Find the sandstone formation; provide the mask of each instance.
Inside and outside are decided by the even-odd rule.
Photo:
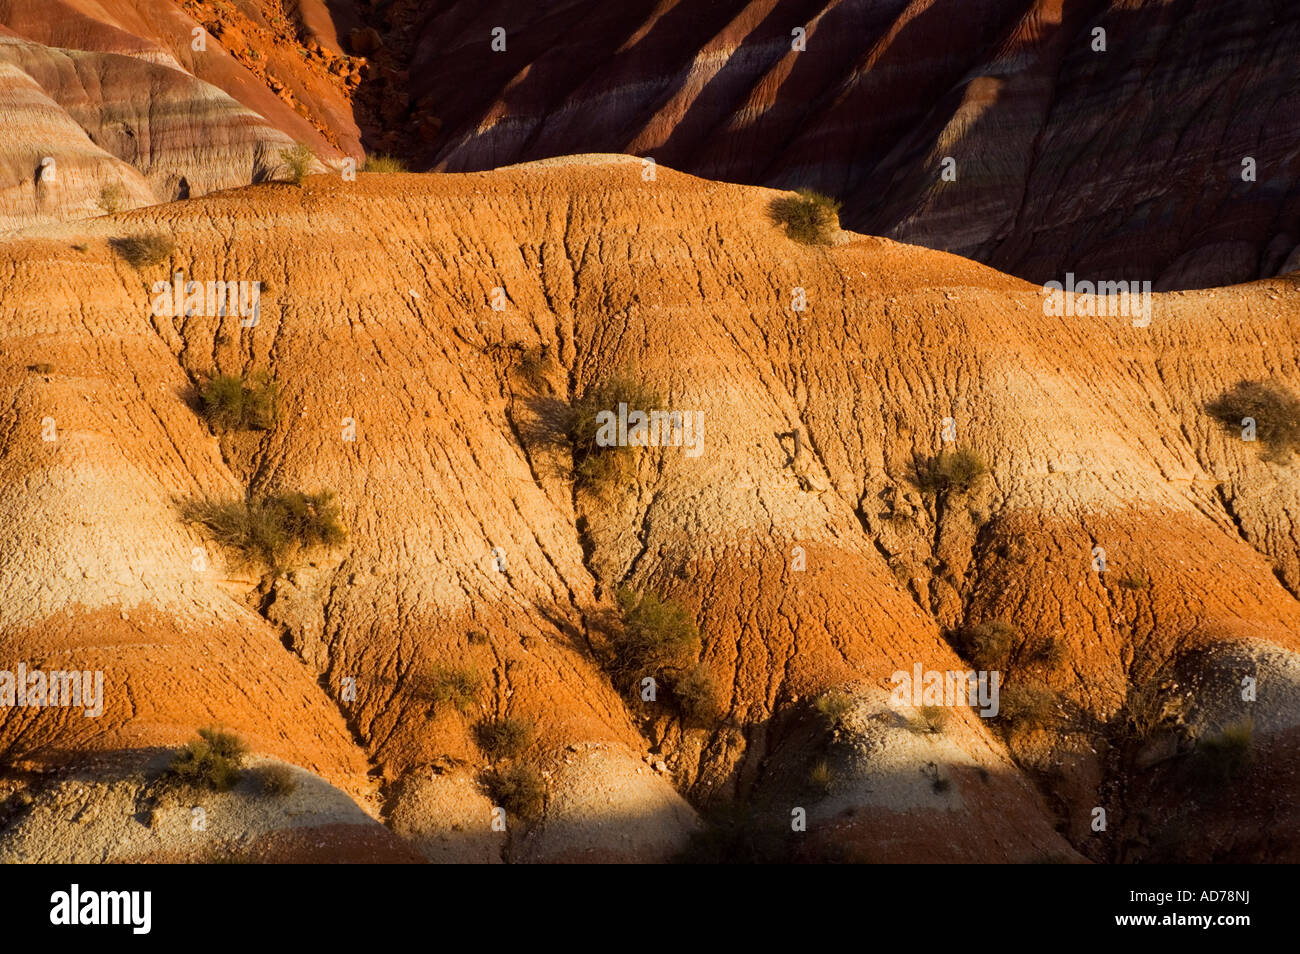
[[[1300,383],[1300,289],[1293,278],[1155,297],[1149,326],[1121,317],[1053,317],[1036,286],[952,255],[847,232],[829,249],[795,244],[768,217],[773,190],[712,182],[619,156],[591,156],[462,175],[312,176],[303,188],[271,184],[26,231],[0,239],[0,590],[0,641],[7,664],[104,670],[106,713],[0,710],[0,749],[7,766],[0,854],[30,858],[35,812],[54,845],[40,855],[93,856],[80,831],[111,833],[132,857],[193,857],[203,844],[169,822],[147,835],[122,816],[159,771],[158,755],[209,723],[230,726],[261,757],[300,766],[359,807],[322,810],[310,824],[347,837],[338,858],[414,850],[432,861],[666,860],[674,857],[876,861],[1289,860],[1300,858],[1293,765],[1300,728],[1300,472],[1221,428],[1205,406],[1241,378]],[[621,585],[681,604],[702,632],[701,663],[720,691],[720,711],[702,723],[618,690],[606,671]],[[183,499],[288,489],[336,491],[348,538],[277,575],[247,569],[180,516]],[[640,382],[669,408],[703,413],[701,454],[673,447],[635,450],[633,473],[602,493],[578,481],[563,414],[585,392],[621,375]],[[957,632],[999,621],[1015,628],[1001,720],[956,705],[941,722],[890,694],[895,671],[972,669]],[[195,389],[208,375],[261,369],[281,382],[281,412],[271,429],[215,437],[195,410]],[[475,728],[503,716],[531,727],[516,763],[534,767],[546,789],[540,816],[493,827],[492,759]],[[152,315],[151,285],[179,270],[189,279],[263,281],[260,318]],[[211,848],[264,856],[297,843],[272,806],[234,812]],[[979,452],[991,471],[960,492],[927,491],[916,463],[955,445]],[[1228,781],[1188,782],[1211,739],[1250,718],[1249,764]],[[468,667],[483,678],[464,708],[429,696],[429,673]],[[132,268],[112,241],[155,231],[176,243],[164,262]],[[77,826],[77,785],[104,791],[101,828]],[[1164,713],[1134,737],[1140,699]],[[847,701],[830,719],[816,705],[831,692]],[[377,817],[404,845],[362,822]]]

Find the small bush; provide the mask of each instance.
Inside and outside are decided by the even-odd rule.
[[[693,666],[701,648],[701,639],[693,617],[679,604],[669,599],[662,599],[653,593],[637,593],[621,587],[616,594],[622,617],[622,632],[613,640],[613,659],[610,665],[616,680],[626,689],[633,689],[647,676],[666,682],[662,677],[666,672],[683,671]]]
[[[707,668],[701,664],[671,678],[669,687],[680,713],[686,721],[703,726],[709,726],[717,722],[722,713],[722,705],[717,686]]]
[[[246,753],[244,743],[235,734],[212,728],[198,729],[198,738],[189,743],[173,757],[168,770],[169,776],[179,783],[193,787],[224,791],[229,790],[238,782],[241,770],[240,765]]]
[[[260,563],[277,574],[285,569],[289,559],[299,551],[334,546],[346,540],[346,532],[340,520],[338,508],[331,490],[308,494],[294,491],[278,493],[256,499],[225,501],[193,499],[182,504],[182,518],[203,527],[216,542],[239,553],[248,561]]]
[[[1001,689],[999,701],[999,717],[1005,719],[1008,724],[1020,727],[1039,728],[1047,725],[1059,714],[1056,695],[1044,686],[1011,684]]]
[[[941,734],[946,727],[950,714],[946,708],[939,706],[923,706],[919,713],[919,725],[922,731],[931,734]]]
[[[106,214],[118,213],[125,203],[126,197],[123,187],[117,183],[108,183],[101,188],[97,201],[98,207]]]
[[[993,620],[962,627],[956,634],[958,647],[962,654],[973,662],[979,670],[1004,670],[1008,665],[1021,632],[1013,625],[1001,620]]]
[[[1118,579],[1118,584],[1121,588],[1136,591],[1148,589],[1149,582],[1146,576],[1142,572],[1131,570],[1126,572]]]
[[[34,364],[28,366],[28,371],[40,374],[52,374],[56,367],[52,364],[43,362]]]
[[[1140,742],[1147,740],[1162,730],[1182,726],[1186,701],[1181,696],[1168,692],[1162,684],[1162,678],[1156,677],[1139,686],[1135,685],[1128,688],[1123,708],[1117,715],[1114,722],[1123,737]]]
[[[972,489],[983,476],[990,472],[987,463],[980,453],[972,448],[959,447],[951,450],[946,450],[928,459],[918,459],[914,465],[914,481],[919,489],[926,493],[962,494]]]
[[[815,791],[823,793],[828,792],[833,781],[833,773],[825,759],[816,762],[810,770],[808,780],[809,784]]]
[[[477,700],[477,695],[481,682],[478,672],[470,667],[446,668],[438,666],[433,669],[424,688],[424,694],[436,705],[444,705],[448,704],[461,713],[466,713],[472,709]]]
[[[1217,733],[1203,737],[1197,743],[1195,752],[1202,771],[1212,782],[1227,783],[1240,775],[1249,763],[1252,754],[1253,734],[1253,723],[1245,721],[1227,727]]]
[[[264,371],[258,371],[244,377],[215,374],[205,382],[200,392],[202,416],[216,432],[243,430],[269,430],[274,426],[278,412],[279,392],[278,382]]]
[[[487,634],[480,630],[470,630],[467,635],[467,640],[470,645],[486,645],[490,642]]]
[[[315,156],[307,145],[300,143],[280,152],[280,164],[277,170],[281,177],[280,181],[287,182],[301,187],[310,171]]]
[[[831,727],[837,726],[840,722],[855,706],[852,697],[846,693],[839,690],[829,690],[817,698],[814,706]]]
[[[634,448],[630,446],[602,446],[597,439],[601,429],[598,417],[603,410],[617,414],[620,403],[626,404],[629,410],[647,411],[661,407],[661,401],[649,388],[628,377],[619,376],[592,386],[569,408],[565,422],[565,432],[573,447],[575,482],[596,493],[608,492],[631,478],[635,461]]]
[[[526,822],[533,822],[540,818],[544,810],[546,791],[545,781],[539,771],[532,765],[521,763],[491,772],[487,779],[487,788],[494,803],[506,810],[508,814]]]
[[[1026,662],[1044,665],[1051,669],[1059,668],[1066,660],[1068,656],[1067,646],[1062,638],[1054,637],[1047,637],[1036,642],[1027,654]]]
[[[274,797],[286,796],[296,790],[298,784],[296,776],[289,766],[279,763],[271,763],[261,767],[256,771],[260,790],[263,794]]]
[[[1240,438],[1243,428],[1243,419],[1252,418],[1255,422],[1255,438],[1265,446],[1269,458],[1278,462],[1286,462],[1294,452],[1300,450],[1300,398],[1281,382],[1253,381],[1243,380],[1207,405],[1207,411],[1229,432]]]
[[[533,726],[531,722],[520,718],[503,717],[501,718],[481,721],[474,728],[475,740],[481,750],[493,760],[510,759],[518,758],[527,748],[533,738]]]
[[[803,244],[824,246],[832,244],[839,225],[838,215],[841,206],[839,202],[823,194],[806,189],[799,189],[794,196],[784,196],[773,199],[769,206],[769,215],[774,223],[784,228],[788,237]]]
[[[174,241],[169,237],[160,233],[148,233],[109,240],[110,244],[121,257],[135,268],[143,268],[157,265],[168,260],[174,250]]]
[[[406,165],[401,159],[391,156],[380,154],[367,156],[361,171],[368,173],[387,174],[405,173],[409,171]]]

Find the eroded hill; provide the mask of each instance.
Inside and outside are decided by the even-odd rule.
[[[216,849],[167,815],[148,838],[131,827],[170,749],[211,723],[239,732],[256,755],[304,768],[355,804],[300,821],[280,802],[237,788],[220,849],[267,857],[293,846],[296,826],[329,833],[330,857],[420,856],[433,860],[664,860],[678,855],[859,860],[1295,860],[1300,558],[1298,464],[1272,460],[1215,421],[1205,407],[1243,378],[1300,386],[1295,280],[1154,296],[1151,321],[1047,315],[1040,289],[957,257],[848,233],[827,249],[795,244],[767,216],[773,191],[710,182],[620,157],[594,157],[465,175],[312,177],[303,188],[269,184],[28,232],[1,241],[0,628],[5,664],[104,671],[104,715],[53,709],[0,711],[7,792],[0,854],[30,858],[35,831],[46,832],[42,857],[205,857]],[[183,515],[186,500],[260,497],[289,490],[335,492],[347,540],[301,556],[279,574],[244,564]],[[615,685],[609,663],[621,632],[619,586],[681,605],[702,636],[698,656],[718,706],[701,718]],[[593,481],[574,454],[567,409],[613,380],[632,381],[660,407],[701,414],[699,455],[678,447],[632,449],[630,469]],[[956,705],[942,715],[891,699],[892,674],[995,668],[1005,675],[999,719]],[[280,382],[278,413],[268,429],[214,434],[196,410],[207,378],[261,371]],[[155,281],[261,281],[259,317],[154,315]],[[540,810],[494,830],[492,774],[522,765],[541,782]],[[936,481],[926,462],[956,447],[987,463],[963,483]],[[119,240],[157,233],[175,243],[156,264],[129,265]],[[85,828],[77,792],[100,785],[101,827]],[[512,747],[484,734],[503,719],[521,729]]]

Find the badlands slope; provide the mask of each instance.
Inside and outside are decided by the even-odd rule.
[[[669,860],[720,817],[742,816],[732,855],[880,861],[1298,860],[1296,751],[1300,708],[1300,478],[1211,422],[1203,405],[1243,377],[1300,383],[1300,289],[1293,278],[1155,297],[1149,328],[1122,318],[1046,317],[1039,288],[955,256],[846,232],[830,249],[795,245],[766,217],[772,190],[708,182],[663,168],[648,182],[635,159],[595,157],[459,175],[311,177],[302,189],[276,183],[31,230],[0,240],[0,665],[105,670],[104,716],[52,709],[0,711],[5,792],[0,854],[5,860],[277,858],[502,861]],[[680,600],[700,626],[705,664],[724,697],[718,720],[685,727],[659,704],[623,701],[602,669],[620,583]],[[1051,696],[1051,712],[1037,724],[986,720],[960,707],[938,734],[917,731],[917,710],[889,699],[893,671],[967,669],[944,634],[993,619],[1011,622],[1029,642],[1056,640],[1060,658],[1019,668],[1009,678]],[[703,411],[703,452],[639,450],[633,477],[603,499],[574,486],[572,456],[553,431],[564,406],[616,374],[641,379],[675,409]],[[286,488],[336,490],[350,537],[275,581],[239,567],[179,518],[178,500]],[[143,810],[165,752],[210,723],[237,730],[259,757],[297,765],[323,794],[296,808],[242,789],[210,800],[208,838],[185,825],[193,805]],[[1129,745],[1119,725],[1153,683],[1192,737],[1253,719],[1250,766],[1228,786],[1190,791],[1171,733]],[[547,779],[544,816],[494,832],[472,723],[498,715],[529,720],[536,728],[525,756]],[[193,411],[196,383],[209,373],[268,369],[283,383],[282,412],[274,430],[217,439]],[[150,285],[179,269],[189,279],[263,281],[261,319],[150,316]],[[913,485],[913,458],[937,452],[944,417],[992,468],[970,493],[936,498]],[[431,704],[420,684],[436,665],[475,667],[486,679],[470,713]],[[110,240],[151,231],[175,238],[169,262],[136,270],[114,253]],[[830,734],[811,703],[830,688],[848,692],[853,705]],[[813,791],[807,780],[820,759],[830,780]],[[1257,701],[1241,701],[1241,677],[1256,678]],[[792,809],[807,810],[808,831],[791,833]],[[1093,831],[1094,808],[1107,808],[1108,830]]]

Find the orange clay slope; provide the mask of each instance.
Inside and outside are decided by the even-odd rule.
[[[147,790],[171,748],[211,723],[239,732],[256,756],[299,765],[355,803],[355,855],[378,849],[440,861],[666,860],[744,830],[726,852],[809,859],[987,861],[1297,858],[1294,757],[1300,711],[1300,482],[1296,465],[1273,462],[1212,420],[1204,406],[1242,378],[1300,385],[1300,294],[1293,279],[1153,297],[1151,321],[1046,316],[1040,289],[954,256],[843,232],[830,248],[797,245],[768,219],[773,190],[718,184],[662,169],[648,182],[637,160],[594,155],[463,175],[319,176],[27,231],[0,241],[0,666],[104,670],[105,712],[0,709],[0,748],[9,766],[0,856],[117,857],[131,798],[103,796],[104,845],[71,822],[70,777]],[[652,702],[617,690],[606,669],[619,629],[617,586],[677,601],[697,623],[717,707],[685,720],[666,691]],[[181,517],[184,500],[328,489],[338,495],[346,542],[301,554],[282,576],[240,562]],[[628,468],[601,484],[577,479],[565,412],[583,393],[617,378],[631,379],[661,407],[699,415],[699,446],[632,449]],[[195,410],[206,376],[264,371],[280,382],[279,415],[270,430],[214,435]],[[892,673],[997,668],[1004,678],[998,719],[959,705],[937,716],[891,696]],[[259,318],[151,315],[154,283],[178,272],[187,280],[262,282]],[[240,788],[244,814],[227,839],[255,858],[296,850],[282,806]],[[544,801],[494,829],[491,769],[536,772]],[[964,488],[924,488],[916,470],[945,446],[973,450],[990,468]],[[1189,790],[1211,738],[1248,718],[1253,726],[1244,765]],[[202,857],[213,845],[163,831],[132,846],[136,858]],[[156,232],[175,241],[163,262],[134,268],[111,242]],[[475,728],[504,717],[526,727],[522,752],[494,752]],[[434,689],[453,670],[473,684],[459,706]],[[1010,633],[975,666],[969,633]]]

